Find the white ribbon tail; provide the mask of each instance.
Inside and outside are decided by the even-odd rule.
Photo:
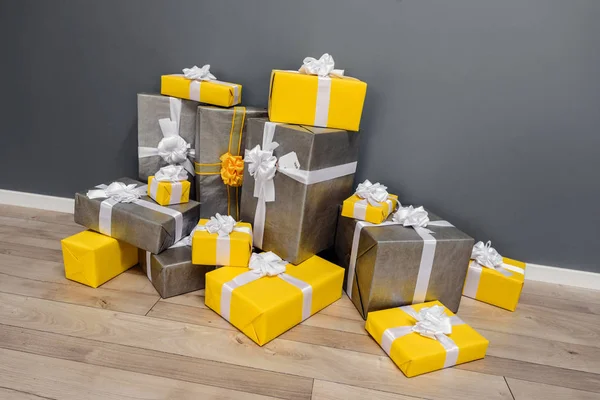
[[[220,308],[220,315],[226,320],[230,323],[231,302],[232,294],[233,290],[239,287],[249,283],[258,279],[260,279],[260,275],[254,273],[250,271],[248,271],[223,284],[221,291]]]
[[[145,260],[146,258],[146,263],[147,275],[148,279],[152,282],[151,265],[151,256],[152,256],[151,252],[147,251],[146,250]]]
[[[138,158],[145,158],[154,156],[158,156],[158,150],[157,148],[147,147],[138,147]]]
[[[525,275],[525,270],[522,268],[504,263],[503,263],[501,267],[499,268],[523,275]]]
[[[478,290],[479,284],[481,278],[482,268],[479,264],[471,260],[467,273],[465,284],[463,288],[463,295],[471,298],[475,298]]]
[[[216,242],[216,264],[214,265],[221,266],[225,266],[229,265],[230,261],[230,235],[225,236],[221,236],[217,235]]]
[[[263,245],[264,233],[266,217],[266,203],[263,196],[262,196],[257,199],[257,205],[254,218],[253,225],[253,240],[254,244],[257,248],[262,249]]]
[[[100,206],[99,217],[99,232],[107,236],[111,236],[112,230],[112,210],[115,205],[118,204],[114,199],[109,198],[101,202]]]
[[[425,302],[427,292],[432,271],[435,252],[437,242],[434,236],[432,235],[430,230],[422,228],[415,227],[415,231],[423,240],[423,246],[419,269],[412,303],[421,303]]]
[[[315,113],[314,126],[326,127],[327,126],[330,101],[331,87],[331,78],[318,76],[318,84],[316,104]]]
[[[303,298],[302,315],[302,321],[303,321],[310,317],[312,312],[312,303],[313,291],[312,286],[305,282],[299,279],[285,273],[278,275],[278,276],[285,281],[295,286],[301,290]]]
[[[301,183],[308,185],[322,182],[353,174],[356,172],[357,166],[357,162],[348,163],[316,170],[308,171],[299,169],[287,168],[279,168],[277,171]]]

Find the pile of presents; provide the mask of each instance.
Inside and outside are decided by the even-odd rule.
[[[359,127],[367,84],[334,68],[333,58],[325,53],[320,59],[306,58],[298,71],[274,70],[271,74],[268,110],[240,106],[242,85],[218,81],[207,66],[184,69],[183,73],[161,77],[161,95],[138,94],[139,181],[123,177],[75,194],[75,221],[89,229],[62,241],[66,277],[95,288],[138,263],[163,298],[205,288],[205,304],[261,346],[339,299],[343,288],[364,319],[369,333],[408,377],[484,357],[489,342],[453,314],[459,309],[461,294],[514,311],[522,288],[525,264],[501,257],[489,244],[478,243],[453,225],[421,207],[402,206],[384,185],[367,181],[353,187],[359,148]]]

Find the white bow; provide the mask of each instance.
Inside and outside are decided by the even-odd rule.
[[[232,216],[228,215],[223,216],[218,213],[216,215],[210,218],[210,220],[205,225],[206,230],[211,234],[216,233],[221,237],[228,236],[233,231],[236,224],[235,220]]]
[[[249,173],[255,180],[254,196],[258,198],[262,198],[267,202],[271,202],[275,200],[275,195],[273,179],[277,170],[277,159],[273,154],[273,150],[279,145],[275,142],[271,142],[267,149],[262,150],[260,145],[255,146],[252,150],[245,150],[244,162],[247,163]]]
[[[450,319],[445,312],[444,307],[437,305],[430,307],[425,307],[413,315],[417,321],[415,325],[414,325],[411,330],[423,336],[437,340],[442,336],[448,335],[452,333],[452,324]]]
[[[178,165],[171,165],[163,167],[158,171],[157,171],[154,177],[155,180],[161,182],[176,182],[186,180],[188,175],[186,170],[182,166]]]
[[[372,184],[369,180],[365,180],[364,182],[359,184],[356,190],[355,194],[359,197],[368,201],[368,203],[374,206],[378,206],[382,202],[386,201],[390,194],[386,191],[387,187],[379,183]]]
[[[503,263],[503,258],[491,245],[491,241],[489,241],[485,244],[481,241],[480,241],[474,245],[472,252],[471,259],[473,259],[480,265],[492,269],[502,267]]]
[[[199,80],[201,81],[216,80],[216,77],[210,73],[210,66],[211,65],[207,64],[200,68],[194,65],[192,68],[183,68],[184,77],[191,80]]]
[[[179,134],[179,129],[177,121],[166,118],[164,119],[159,119],[159,123],[163,136],[157,147],[159,156],[166,162],[169,164],[180,164],[189,161],[187,157],[190,152],[190,144],[185,141]]]
[[[260,275],[260,277],[269,276],[276,276],[284,273],[286,269],[287,262],[283,260],[273,252],[264,252],[259,254],[255,253],[252,254],[250,259],[249,266],[250,270],[255,274]]]
[[[411,205],[412,206],[404,207],[400,206],[397,212],[393,216],[393,221],[401,224],[406,227],[414,227],[425,228],[429,223],[429,219],[427,211],[426,212],[422,206],[415,208]]]
[[[102,198],[109,198],[119,203],[130,203],[138,199],[146,194],[146,186],[135,187],[138,185],[136,184],[131,184],[127,185],[121,182],[114,182],[107,186],[103,184],[95,187],[99,189],[87,191],[87,197],[91,199]]]
[[[300,74],[301,73],[312,75],[317,75],[321,77],[328,77],[331,75],[335,75],[344,76],[344,70],[334,69],[335,63],[333,57],[327,53],[324,53],[318,60],[312,57],[306,57],[303,61],[303,65],[299,70]]]

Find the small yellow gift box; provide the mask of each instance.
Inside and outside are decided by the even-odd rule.
[[[333,60],[327,53],[319,61],[309,58],[305,59],[305,66],[299,71],[272,70],[268,110],[270,121],[313,126],[343,129],[353,131],[358,131],[367,87],[366,83],[351,77],[343,76],[343,71],[333,70]],[[330,61],[331,68],[327,69],[325,64]],[[304,68],[312,63],[316,68]],[[323,69],[319,70],[319,65],[323,65]]]
[[[241,101],[242,86],[238,84],[220,81],[216,80],[214,76],[208,72],[209,66],[205,65],[203,68],[194,67],[190,69],[184,69],[184,74],[161,75],[161,94],[169,96],[197,101],[202,103],[225,107],[230,107],[239,104]]]
[[[317,256],[312,257],[298,265],[289,264],[271,252],[252,255],[249,268],[222,267],[206,274],[205,302],[207,306],[219,314],[260,346],[265,344],[340,298],[344,273],[344,269]]]
[[[210,219],[200,219],[199,223],[192,233],[192,264],[201,265],[229,266],[234,267],[247,267],[252,253],[252,228],[251,224],[242,222],[237,222],[230,216],[223,216],[218,214]]]
[[[472,328],[437,301],[383,310],[369,313],[366,322],[366,329],[393,361],[408,378],[436,370],[479,359],[484,358],[489,342]]]
[[[185,203],[189,203],[189,198],[191,185],[189,181],[186,180],[173,182],[171,181],[159,181],[153,176],[149,176],[147,192],[148,196],[154,200],[160,205],[164,206]]]
[[[513,312],[517,306],[524,283],[526,264],[522,262],[503,257],[502,265],[495,268],[489,268],[483,267],[474,260],[470,262],[463,290],[463,295]]]
[[[365,221],[375,224],[379,224],[386,220],[389,215],[396,209],[398,202],[397,195],[387,194],[387,187],[378,183],[372,184],[368,179],[359,184],[354,195],[347,199],[343,202],[341,215],[347,217]]]
[[[65,269],[66,278],[95,288],[120,274],[138,263],[138,250],[133,246],[113,238],[91,231],[84,231],[61,240],[61,244]]]

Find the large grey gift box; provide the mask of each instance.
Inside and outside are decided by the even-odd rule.
[[[453,226],[433,226],[431,223],[425,228],[433,232],[428,238],[429,255],[433,254],[433,262],[427,263],[428,255],[423,252],[425,244],[424,239],[413,228],[400,225],[374,225],[351,218],[340,216],[336,233],[335,248],[338,263],[346,269],[344,285],[346,292],[365,320],[369,312],[429,301],[438,300],[454,313],[458,312],[464,283],[474,242],[472,238]],[[366,225],[359,232],[354,270],[350,269],[353,239],[357,230],[357,224]],[[429,278],[427,281],[427,267],[420,268],[422,262],[431,266]],[[440,221],[439,216],[429,213],[430,221]],[[389,216],[388,223],[393,218]]]
[[[239,221],[239,201],[241,193],[241,187],[226,185],[221,176],[222,161],[220,159],[222,155],[228,152],[233,156],[239,156],[243,159],[245,144],[246,121],[250,118],[267,117],[266,109],[239,106],[228,108],[201,106],[197,110],[197,120],[195,146],[196,162],[195,166],[196,176],[196,199],[201,203],[200,218],[209,218],[218,213],[222,215],[230,215]]]
[[[191,263],[191,247],[187,246],[170,248],[159,254],[154,254],[140,249],[139,254],[140,265],[162,298],[166,298],[205,288],[205,274],[215,268],[215,266],[195,265]]]
[[[159,119],[172,118],[171,106],[171,102],[181,102],[181,110],[178,123],[179,129],[179,134],[190,146],[190,150],[194,149],[196,130],[196,114],[198,106],[198,102],[154,94],[139,93],[137,98],[138,112],[138,146],[141,148],[157,148],[159,143],[163,138],[163,133],[159,124]],[[147,157],[138,157],[139,179],[147,183],[148,177],[154,175],[160,168],[169,165],[159,154]],[[189,180],[193,183],[193,168],[194,157],[188,156],[190,170]],[[192,189],[191,194],[195,193]]]
[[[113,206],[111,212],[111,233],[100,231],[100,213],[101,205],[105,198],[88,199],[87,190],[75,194],[75,201],[74,218],[75,222],[95,231],[103,233],[137,247],[157,254],[171,246],[177,241],[177,225],[175,217],[169,214],[181,214],[181,227],[180,238],[187,236],[197,224],[199,219],[199,203],[191,200],[187,203],[169,206],[160,206],[147,196],[143,196],[139,199],[152,205],[153,209],[134,203],[118,203]],[[119,178],[116,182],[146,186],[143,183],[129,178]],[[157,209],[166,210],[163,212],[156,211]]]
[[[285,260],[294,264],[299,264],[315,254],[333,245],[339,204],[353,193],[354,172],[333,179],[311,184],[302,183],[278,171],[274,178],[275,198],[274,202],[266,202],[266,213],[262,246],[257,238],[257,228],[255,217],[258,201],[254,196],[255,180],[250,174],[246,161],[241,207],[241,220],[252,223],[255,236],[254,245],[265,251],[273,251]],[[358,155],[359,139],[358,132],[299,125],[276,124],[273,140],[280,145],[272,152],[278,158],[291,152],[296,152],[300,169],[313,172],[347,164],[355,164]],[[254,119],[249,121],[246,142],[247,151],[263,143],[263,133],[267,119]]]

